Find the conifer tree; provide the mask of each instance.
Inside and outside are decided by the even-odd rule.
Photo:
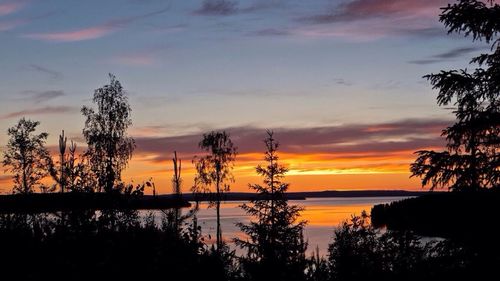
[[[431,190],[438,187],[444,187],[454,190],[479,190],[489,188],[498,187],[500,183],[500,158],[498,152],[500,148],[500,49],[498,33],[500,32],[500,6],[492,1],[483,2],[474,0],[462,0],[444,8],[439,20],[448,28],[449,33],[462,33],[466,36],[471,36],[473,41],[483,41],[491,45],[491,53],[482,54],[472,59],[470,63],[477,66],[473,72],[466,69],[441,71],[442,72],[425,76],[438,91],[437,102],[440,106],[455,105],[454,113],[457,120],[454,124],[443,130],[442,134],[446,139],[447,143],[446,150],[438,152],[429,150],[416,151],[417,159],[411,166],[412,176],[422,177],[422,186],[430,185]]]
[[[258,165],[256,169],[257,173],[263,177],[263,184],[252,184],[248,186],[257,193],[257,197],[248,204],[241,205],[242,209],[253,218],[249,224],[239,223],[237,224],[249,239],[235,239],[237,245],[247,250],[247,257],[241,260],[246,273],[251,280],[303,280],[306,263],[305,254],[307,246],[303,238],[303,229],[306,221],[296,221],[300,215],[301,207],[293,205],[289,205],[286,196],[289,184],[282,181],[288,169],[278,162],[279,158],[277,152],[279,143],[275,141],[273,131],[267,131],[267,137],[264,141],[266,148],[264,160],[268,163],[264,166]]]

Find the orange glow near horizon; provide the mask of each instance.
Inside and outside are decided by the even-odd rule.
[[[324,154],[313,153],[309,154],[280,153],[280,162],[289,168],[284,181],[290,183],[289,191],[295,192],[302,191],[343,190],[364,190],[371,189],[388,190],[392,189],[421,190],[419,178],[410,178],[409,165],[415,160],[412,151],[400,151],[381,155],[376,153]],[[171,161],[156,161],[156,155],[136,154],[122,175],[122,179],[126,182],[132,182],[136,184],[152,179],[159,194],[171,193],[171,178],[173,173]],[[255,168],[258,164],[265,165],[262,153],[246,153],[237,156],[233,172],[235,181],[231,186],[231,191],[238,192],[252,192],[247,186],[251,183],[262,183],[262,178],[256,174]],[[183,192],[190,192],[195,174],[194,166],[189,158],[182,160],[182,175],[183,183],[182,188]],[[12,182],[11,178],[3,176],[0,183],[2,193],[10,193]],[[48,177],[44,182],[48,184],[52,183]],[[148,194],[152,194],[152,189],[144,191]]]
[[[291,184],[289,191],[301,191],[338,190],[391,189],[420,190],[420,183],[418,178],[410,178],[409,166],[414,160],[414,155],[409,150],[385,155],[378,155],[374,153],[370,155],[362,154],[356,155],[328,154],[302,154],[280,153],[280,162],[289,168],[289,172],[286,174],[285,181]],[[133,161],[123,175],[123,180],[138,182],[152,178],[155,183],[158,193],[171,193],[172,165],[170,161],[151,161],[151,157],[141,155]],[[264,165],[263,154],[259,153],[238,154],[233,171],[235,181],[231,186],[231,191],[238,192],[249,192],[248,183],[261,183],[263,179],[255,173],[255,167],[259,164]],[[195,172],[194,167],[190,159],[182,159],[183,192],[190,192]]]

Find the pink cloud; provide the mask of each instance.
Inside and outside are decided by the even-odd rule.
[[[88,40],[100,38],[125,27],[135,21],[156,15],[166,12],[168,8],[136,16],[122,18],[111,20],[103,24],[85,28],[68,31],[56,32],[37,33],[27,34],[23,35],[23,37],[28,38],[46,41],[55,42],[72,42]]]
[[[344,14],[356,17],[395,14],[403,14],[416,16],[435,17],[440,13],[439,7],[440,8],[451,2],[448,0],[405,0],[407,1],[399,0],[356,0],[345,5],[345,9]]]
[[[292,34],[309,37],[340,37],[358,41],[367,41],[376,40],[388,36],[411,35],[432,36],[445,34],[442,25],[438,22],[438,17],[441,12],[440,8],[445,6],[452,1],[448,0],[355,0],[337,6],[324,13],[302,18],[299,20],[310,24],[295,28],[297,29],[291,31]]]
[[[73,42],[86,40],[95,39],[105,36],[117,29],[112,26],[108,25],[101,25],[103,26],[98,26],[76,30],[64,32],[42,33],[27,34],[22,37],[28,38],[54,42]]]
[[[445,35],[446,33],[442,27],[436,22],[427,20],[402,18],[387,18],[382,20],[378,19],[369,19],[356,21],[347,23],[341,22],[331,25],[308,25],[300,27],[290,31],[290,33],[295,35],[314,38],[337,37],[355,41],[370,41],[379,39],[390,36],[412,35],[423,36]]]
[[[2,3],[0,3],[0,16],[1,16],[13,13],[21,9],[26,5],[25,1],[19,1],[21,0],[17,1],[13,1]]]
[[[350,2],[336,6],[325,13],[315,15],[305,18],[305,20],[315,23],[352,22],[350,21],[364,20],[372,18],[380,18],[382,19],[400,17],[398,18],[437,18],[440,12],[440,7],[446,6],[451,1],[447,0],[355,0]]]

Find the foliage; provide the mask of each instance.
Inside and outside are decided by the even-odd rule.
[[[193,160],[197,173],[194,180],[194,185],[192,189],[194,193],[205,192],[211,193],[211,187],[216,189],[211,203],[215,205],[217,221],[216,232],[216,240],[217,250],[222,248],[222,231],[220,221],[220,204],[223,199],[222,194],[230,190],[230,183],[234,181],[232,171],[237,152],[237,150],[230,138],[230,135],[224,131],[220,132],[213,131],[204,135],[198,146],[209,154],[202,157],[195,157]]]
[[[320,256],[319,247],[317,247],[316,250],[307,261],[307,264],[305,272],[306,274],[306,280],[311,281],[326,281],[330,280],[330,268],[328,263],[326,259],[322,256]]]
[[[48,175],[48,168],[50,161],[50,156],[48,151],[45,147],[46,140],[49,135],[45,132],[38,134],[35,133],[37,127],[40,123],[36,121],[32,121],[28,119],[21,118],[16,125],[8,129],[9,140],[4,153],[2,164],[6,167],[6,171],[13,173],[13,177],[14,183],[13,192],[26,194],[32,192],[38,187],[42,191],[47,188],[40,182],[44,177]]]
[[[305,221],[296,222],[302,208],[288,204],[285,194],[290,184],[282,182],[287,168],[279,164],[277,152],[279,144],[275,140],[272,132],[268,130],[265,142],[266,147],[265,158],[268,164],[264,167],[260,165],[256,168],[257,173],[263,177],[264,185],[253,184],[249,187],[257,192],[257,198],[252,200],[250,204],[244,204],[240,206],[255,219],[248,224],[238,223],[239,228],[249,237],[245,239],[236,239],[236,244],[243,248],[247,251],[247,257],[242,259],[244,270],[251,280],[261,280],[266,277],[275,280],[303,280],[305,267],[305,251],[307,246],[303,238],[303,229]]]
[[[0,246],[2,250],[0,257],[0,265],[2,276],[19,280],[87,280],[91,279],[130,280],[150,280],[164,275],[173,280],[201,280],[202,278],[210,280],[226,280],[225,268],[219,264],[219,260],[213,257],[200,239],[199,229],[187,228],[180,237],[169,229],[155,224],[156,218],[151,214],[145,217],[139,216],[137,212],[126,212],[109,210],[106,214],[90,210],[84,211],[61,212],[54,214],[0,214]]]
[[[398,231],[375,229],[369,223],[369,218],[365,213],[360,216],[355,216],[349,221],[344,222],[335,232],[334,240],[330,245],[328,251],[328,271],[330,275],[328,280],[431,280],[455,279],[462,280],[473,278],[479,278],[494,273],[495,269],[494,265],[499,259],[497,252],[499,243],[493,243],[488,246],[493,249],[489,252],[495,255],[484,254],[481,249],[471,245],[457,243],[452,240],[425,240],[410,231]]]
[[[456,123],[442,131],[442,135],[447,139],[447,150],[442,152],[423,150],[415,152],[418,156],[416,160],[411,166],[412,176],[422,177],[422,186],[430,185],[431,190],[438,187],[446,187],[453,190],[475,190],[496,187],[500,185],[500,157],[498,153],[500,146],[500,48],[498,36],[500,29],[500,5],[472,0],[462,0],[457,3],[448,6],[443,9],[440,19],[448,29],[449,33],[455,32],[459,33],[463,32],[465,36],[472,36],[473,41],[482,40],[491,45],[492,53],[482,54],[472,59],[470,64],[478,64],[477,68],[471,72],[466,69],[443,71],[425,76],[438,91],[437,102],[439,106],[448,106],[452,104],[457,107],[454,111]]]
[[[126,167],[135,147],[135,141],[127,135],[127,129],[132,123],[130,116],[131,110],[121,84],[111,73],[109,75],[111,83],[95,90],[94,94],[93,101],[97,106],[97,112],[92,108],[84,106],[81,111],[86,118],[83,134],[88,145],[87,151],[85,153],[92,171],[97,176],[98,189],[99,193],[103,187],[105,192],[112,192],[116,183],[120,181],[122,170]]]
[[[79,192],[93,192],[98,183],[95,175],[91,169],[88,163],[88,158],[85,157],[85,155],[80,155],[80,160],[76,154],[77,145],[72,141],[70,142],[68,158],[66,162],[66,183],[68,191]]]

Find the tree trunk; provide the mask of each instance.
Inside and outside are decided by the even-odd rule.
[[[65,165],[64,158],[64,154],[61,153],[61,162],[60,173],[60,177],[61,193],[64,193],[65,183],[65,178],[64,169]]]
[[[220,192],[220,183],[219,179],[217,179],[216,186],[216,218],[217,222],[216,237],[216,241],[217,251],[219,252],[222,245],[222,233],[220,221],[220,203],[221,199]]]

